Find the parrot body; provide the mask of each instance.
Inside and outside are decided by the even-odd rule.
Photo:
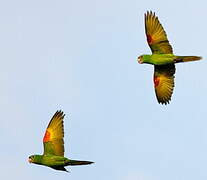
[[[80,165],[85,165],[93,163],[89,161],[82,161],[76,160],[72,160],[62,156],[46,155],[33,155],[33,162],[31,162],[35,164],[47,166],[57,170],[60,170],[67,171],[64,167],[64,166],[68,166],[71,165],[69,166]]]
[[[201,59],[201,57],[197,56],[178,56],[173,54],[173,51],[171,46],[167,38],[167,36],[155,13],[150,12],[146,11],[148,12],[145,14],[145,31],[148,44],[149,45],[152,52],[152,54],[150,55],[142,55],[138,57],[138,61],[140,64],[145,63],[154,65],[154,76],[153,78],[155,91],[158,102],[162,104],[168,104],[171,99],[174,87],[175,62],[176,63],[178,63],[192,61],[196,61]]]
[[[151,55],[142,55],[139,61],[140,64],[145,63],[155,65],[163,65],[177,63],[191,61],[199,60],[201,58],[197,56],[178,56],[171,54],[153,54]]]
[[[66,166],[85,165],[94,163],[90,161],[86,161],[72,160],[65,157],[64,156],[64,143],[63,139],[64,133],[63,121],[64,115],[62,111],[57,111],[52,118],[46,130],[43,140],[44,147],[44,151],[43,155],[33,155],[29,157],[29,162],[35,164],[47,166],[56,170],[67,171],[64,167]]]

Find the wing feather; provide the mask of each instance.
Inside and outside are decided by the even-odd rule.
[[[170,65],[165,65],[155,66],[154,75],[154,84],[156,96],[159,103],[167,105],[171,99],[171,98],[173,91],[174,87],[174,83],[175,65],[173,64],[168,64]]]
[[[165,33],[164,29],[160,23],[157,16],[154,15],[156,14],[151,12],[153,11],[147,11],[147,12],[145,15],[145,32],[147,37],[147,41],[151,49],[152,53],[157,54],[172,54],[173,52],[172,48],[167,38],[166,31]]]
[[[63,141],[64,135],[64,126],[63,121],[65,114],[61,111],[57,111],[52,118],[47,128],[43,139],[44,151],[44,155],[47,154],[60,156],[64,156],[64,139]]]

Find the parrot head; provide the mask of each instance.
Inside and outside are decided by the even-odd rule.
[[[40,164],[41,164],[42,158],[44,156],[40,155],[31,155],[30,157],[29,155],[28,161],[29,163]]]
[[[28,162],[31,163],[40,164],[42,159],[42,155],[31,155],[30,157],[29,155]]]
[[[29,155],[28,161],[29,163],[33,163],[34,161],[34,155],[30,156]]]
[[[143,62],[143,56],[142,55],[138,57],[137,60],[139,64],[142,64]]]

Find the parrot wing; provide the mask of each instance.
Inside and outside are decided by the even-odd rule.
[[[155,91],[158,102],[166,105],[171,99],[171,98],[173,91],[174,87],[174,83],[175,65],[173,64],[167,64],[169,65],[164,65],[156,66],[155,64],[154,75],[154,83]]]
[[[49,155],[64,156],[64,139],[63,141],[64,133],[64,129],[63,120],[65,115],[64,115],[62,111],[57,111],[53,116],[49,123],[48,127],[47,128],[43,139],[44,149],[44,155]]]
[[[168,41],[167,36],[162,26],[159,21],[157,16],[154,15],[156,14],[148,11],[147,12],[145,15],[145,32],[147,37],[147,41],[151,49],[152,53],[157,54],[172,54],[173,52],[172,48]]]

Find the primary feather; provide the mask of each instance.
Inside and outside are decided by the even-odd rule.
[[[168,104],[171,99],[171,98],[173,91],[174,87],[174,83],[175,65],[173,64],[168,64],[170,65],[166,65],[156,66],[155,64],[154,70],[155,68],[154,77],[154,86],[156,95],[158,102],[164,104]]]
[[[63,120],[65,115],[64,115],[62,111],[57,111],[54,115],[49,123],[49,124],[46,130],[43,140],[44,148],[44,153],[42,154],[47,155],[47,154],[59,156],[64,156],[64,139],[63,141],[64,133],[64,129]]]
[[[157,16],[154,15],[156,14],[151,12],[146,11],[148,12],[145,15],[145,31],[147,39],[147,41],[151,49],[152,53],[157,54],[172,54],[173,52],[171,45],[170,45],[165,32],[164,29],[159,21]]]

